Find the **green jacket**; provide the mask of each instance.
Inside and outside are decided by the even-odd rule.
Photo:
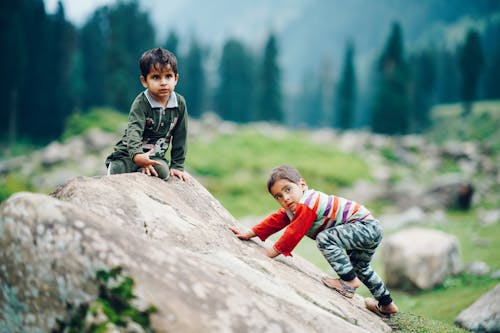
[[[185,99],[179,94],[174,92],[175,96],[171,96],[166,108],[152,106],[146,96],[144,91],[137,96],[132,105],[129,115],[127,127],[121,140],[116,143],[114,150],[106,159],[106,167],[111,161],[126,158],[132,159],[136,154],[140,154],[148,151],[153,148],[155,150],[149,157],[158,157],[166,159],[165,154],[171,144],[171,155],[170,168],[184,170],[184,165],[187,148],[187,127],[188,117]],[[178,102],[171,106],[171,99],[175,102],[175,98]]]

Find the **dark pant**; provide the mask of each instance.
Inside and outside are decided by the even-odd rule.
[[[382,230],[378,221],[374,220],[370,220],[343,224],[327,229],[319,233],[316,238],[317,246],[331,266],[341,279],[350,280],[357,276],[367,287],[377,300],[389,295],[389,293],[380,277],[371,267],[370,263],[377,247],[382,239]]]
[[[125,158],[123,159],[115,160],[111,161],[108,167],[108,175],[118,174],[125,173],[137,172],[142,169],[129,158]],[[163,165],[155,165],[153,166],[157,173],[159,178],[165,180],[169,177],[170,173],[169,172],[169,168],[168,164],[166,160],[158,157],[152,157],[151,160],[159,161]]]

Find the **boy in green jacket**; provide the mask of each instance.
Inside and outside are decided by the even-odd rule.
[[[128,124],[122,139],[115,145],[114,150],[106,159],[108,174],[116,174],[140,171],[145,174],[165,179],[172,175],[187,181],[189,177],[184,171],[184,164],[186,153],[187,125],[188,117],[185,99],[174,90],[179,78],[176,57],[169,51],[162,48],[156,48],[144,52],[139,61],[141,74],[140,79],[142,84],[146,89],[137,96],[132,104],[128,120]],[[165,155],[171,144],[171,158],[170,163],[166,160]]]

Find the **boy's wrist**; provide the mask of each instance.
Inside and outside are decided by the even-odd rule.
[[[269,258],[273,258],[281,254],[279,251],[278,251],[273,247],[274,248],[269,248],[265,249],[265,253]]]

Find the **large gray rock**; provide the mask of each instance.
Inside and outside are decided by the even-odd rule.
[[[0,211],[0,332],[48,332],[73,309],[96,299],[98,286],[95,275],[97,270],[122,267],[124,273],[135,280],[136,305],[141,308],[154,304],[159,311],[151,316],[153,328],[158,332],[385,332],[391,329],[379,318],[365,309],[360,295],[349,301],[321,284],[322,271],[299,257],[270,259],[260,252],[261,243],[255,241],[243,242],[234,237],[227,227],[238,222],[194,179],[186,183],[172,178],[167,182],[140,174],[126,174],[95,178],[77,178],[67,183],[50,196],[30,193],[18,193],[2,204]]]
[[[435,230],[419,228],[409,228],[388,237],[385,241],[383,249],[383,259],[387,286],[396,287],[402,289],[430,289],[440,284],[448,276],[458,273],[461,269],[460,253],[458,240],[454,236]]]
[[[500,283],[495,288],[482,296],[474,303],[469,307],[460,313],[455,320],[455,323],[459,326],[471,331],[481,333],[487,333],[500,332]]]

